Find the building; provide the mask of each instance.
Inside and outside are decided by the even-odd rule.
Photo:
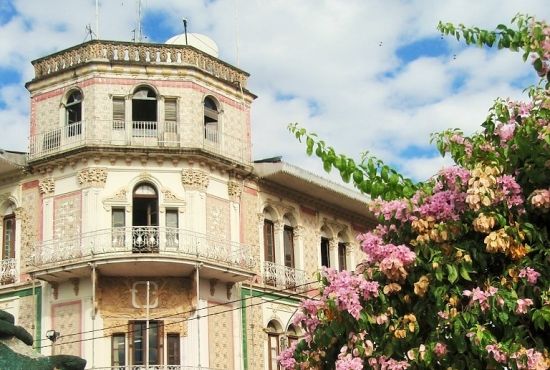
[[[246,88],[249,74],[219,59],[216,44],[204,35],[193,35],[187,45],[184,36],[176,36],[164,44],[133,43],[93,40],[33,61],[35,76],[27,85],[31,101],[29,153],[0,152],[0,212],[2,219],[2,261],[0,273],[0,308],[13,312],[20,324],[36,335],[35,347],[45,354],[73,354],[87,359],[89,369],[140,369],[147,363],[154,369],[202,368],[209,369],[277,369],[275,358],[281,348],[300,337],[300,329],[293,326],[291,319],[301,298],[315,294],[315,274],[322,265],[343,269],[353,267],[360,257],[355,235],[372,225],[364,196],[275,158],[254,162],[251,155],[250,111],[255,95]]]

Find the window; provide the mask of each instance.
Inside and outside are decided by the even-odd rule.
[[[112,237],[113,247],[118,248],[123,248],[125,245],[125,208],[112,208]]]
[[[165,127],[165,132],[173,133],[177,132],[176,127],[177,129],[177,100],[172,98],[168,99],[165,99],[164,103],[165,109],[165,117],[164,121]]]
[[[157,97],[155,92],[150,87],[139,87],[134,93],[132,99],[132,110],[133,132],[133,136],[144,137],[156,136],[157,124]]]
[[[346,254],[346,247],[347,247],[346,243],[342,242],[341,242],[339,243],[338,244],[338,252],[339,270],[341,271],[347,269]]]
[[[113,97],[113,130],[124,130],[125,126],[125,99],[122,97]]]
[[[111,363],[113,367],[118,366],[126,366],[126,339],[124,333],[114,333],[112,336],[111,359]]]
[[[181,365],[180,354],[180,338],[179,334],[175,333],[168,333],[167,336],[167,365]]]
[[[11,214],[4,217],[3,222],[3,230],[2,253],[2,259],[8,259],[15,258],[15,214]]]
[[[81,124],[82,118],[82,95],[80,91],[73,91],[68,97],[65,107],[66,111],[66,115],[67,135],[69,137],[80,135],[82,128]]]
[[[130,355],[132,365],[144,365],[146,362],[146,351],[148,351],[149,359],[149,364],[154,365],[158,365],[162,364],[163,343],[162,344],[163,334],[163,326],[161,321],[149,321],[149,342],[146,344],[146,339],[147,335],[146,330],[146,321],[134,321],[130,323],[129,333],[131,337],[130,340]]]
[[[204,119],[205,135],[205,139],[214,142],[219,142],[218,125],[218,108],[216,102],[210,97],[206,97],[204,100]]]
[[[280,337],[279,330],[277,330],[277,325],[271,320],[268,325],[266,330],[268,334],[268,364],[269,370],[279,370],[280,368],[277,358],[279,355],[280,341]]]
[[[145,183],[141,183],[136,186],[133,193],[132,224],[133,252],[158,252],[158,198],[156,190],[152,185]]]
[[[271,262],[275,263],[275,254],[274,231],[274,223],[270,220],[264,220],[263,232],[264,238],[264,253],[265,261]]]
[[[178,215],[178,209],[167,209],[165,214],[166,216],[165,220],[166,232],[166,239],[167,247],[178,247],[178,243],[179,235],[178,230],[179,226]]]
[[[287,331],[288,345],[289,347],[294,343],[299,341],[299,333],[295,326],[291,324],[288,328]]]
[[[294,254],[294,228],[285,224],[283,233],[284,241],[284,260],[285,266],[293,268],[295,267]]]
[[[329,239],[327,238],[322,237],[321,240],[321,246],[320,244],[321,252],[321,266],[330,267],[330,250]]]

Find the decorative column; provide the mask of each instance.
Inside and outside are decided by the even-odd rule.
[[[228,196],[230,200],[230,233],[232,242],[240,242],[240,229],[241,225],[240,220],[240,201],[243,187],[241,182],[232,180],[227,183],[228,191]]]
[[[104,226],[102,225],[98,225],[98,221],[104,216],[98,214],[99,208],[99,197],[100,189],[104,188],[107,180],[108,173],[106,168],[97,168],[85,168],[79,171],[77,177],[78,182],[82,189],[82,231],[83,233],[100,229]]]
[[[187,168],[182,170],[181,176],[182,186],[186,189],[188,197],[187,202],[189,208],[188,214],[194,215],[186,221],[188,229],[198,232],[205,233],[206,229],[206,193],[209,183],[209,178],[208,173],[200,169],[192,168]]]
[[[55,183],[53,178],[50,177],[39,180],[39,191],[42,197],[42,240],[49,240],[53,238],[53,221],[54,219],[53,200],[55,189]]]

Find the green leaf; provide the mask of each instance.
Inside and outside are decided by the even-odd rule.
[[[450,283],[454,283],[458,278],[458,272],[455,266],[450,264],[448,265],[447,266],[448,276],[448,280]]]
[[[467,269],[466,269],[464,265],[461,265],[459,272],[460,272],[460,276],[464,279],[468,281],[472,281],[472,280]]]
[[[308,156],[312,156],[311,155],[313,151],[314,141],[311,137],[307,137],[306,142],[306,152]]]

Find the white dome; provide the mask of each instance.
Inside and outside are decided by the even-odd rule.
[[[207,36],[201,34],[195,33],[187,33],[187,44],[196,48],[204,52],[217,58],[219,57],[219,50],[216,44],[212,39]],[[167,44],[182,45],[186,45],[186,39],[185,34],[179,34],[168,39],[165,43]]]

